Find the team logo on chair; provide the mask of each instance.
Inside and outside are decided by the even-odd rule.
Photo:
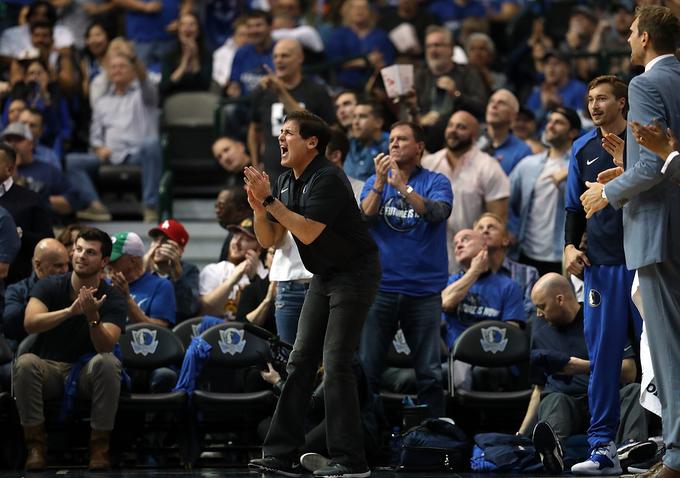
[[[504,351],[508,343],[508,339],[506,337],[506,329],[502,329],[496,326],[493,326],[481,329],[481,333],[482,337],[480,341],[482,348],[485,352],[489,352],[493,354]]]
[[[594,308],[598,307],[601,303],[601,295],[598,291],[594,289],[590,289],[588,295],[588,302],[589,306]]]
[[[246,344],[246,341],[244,337],[245,331],[230,327],[224,330],[219,330],[220,338],[218,344],[223,354],[234,355],[238,353],[242,353]]]
[[[407,343],[402,329],[398,329],[393,339],[393,343],[395,350],[398,354],[410,355],[411,351]]]
[[[146,356],[150,354],[154,354],[158,346],[159,342],[156,337],[158,331],[145,328],[137,329],[132,331],[132,338],[131,345],[134,353],[136,354]]]

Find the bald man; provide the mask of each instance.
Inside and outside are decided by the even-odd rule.
[[[29,277],[11,285],[6,289],[5,306],[3,316],[3,329],[6,337],[18,342],[22,340],[27,334],[23,327],[24,313],[32,288],[37,281],[48,276],[62,274],[68,272],[69,257],[68,252],[64,245],[55,239],[48,238],[39,241],[35,248],[32,260],[33,272]]]
[[[300,43],[294,39],[284,39],[277,42],[273,51],[274,72],[262,78],[258,86],[252,93],[251,120],[248,130],[247,143],[253,166],[263,165],[273,183],[285,169],[280,163],[280,153],[278,138],[285,116],[293,111],[305,109],[320,116],[330,124],[335,120],[335,114],[332,102],[324,87],[302,75],[303,53]]]
[[[460,271],[460,264],[455,257],[454,236],[460,230],[473,227],[474,222],[482,213],[489,212],[501,218],[504,223],[507,219],[508,201],[510,190],[509,180],[497,160],[480,150],[475,144],[479,131],[479,124],[473,115],[465,111],[458,111],[451,116],[445,130],[445,141],[446,147],[431,155],[425,157],[421,163],[424,168],[444,174],[451,181],[454,197],[453,210],[447,221],[447,236],[449,267],[449,274]]]
[[[530,147],[511,132],[511,126],[518,114],[520,105],[516,96],[510,91],[506,89],[500,89],[493,94],[487,103],[485,119],[487,127],[477,144],[482,150],[495,158],[500,164],[507,176],[519,161],[532,153]]]
[[[583,329],[583,309],[567,279],[557,273],[549,273],[540,278],[532,290],[532,298],[537,310],[537,316],[532,325],[532,345],[530,366],[533,391],[526,414],[518,433],[524,435],[529,433],[533,424],[538,420],[533,432],[534,443],[548,473],[559,473],[565,470],[562,451],[564,442],[570,435],[583,434],[588,430],[589,416],[587,395],[590,365]],[[628,346],[624,352],[620,380],[621,421],[616,440],[620,444],[627,440],[642,441],[647,440],[647,421],[638,400],[640,390],[639,384],[635,383],[636,367],[632,347]]]
[[[490,270],[489,252],[482,233],[471,229],[463,229],[456,234],[454,241],[456,258],[462,267],[462,271],[449,277],[448,285],[442,293],[443,320],[447,327],[446,342],[450,349],[458,336],[468,327],[484,320],[494,320],[505,321],[518,326],[526,321],[523,304],[523,293],[518,283],[506,275]]]

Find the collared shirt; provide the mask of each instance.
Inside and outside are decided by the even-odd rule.
[[[477,146],[484,152],[495,158],[500,164],[505,173],[509,175],[520,160],[532,154],[531,148],[523,141],[510,132],[505,141],[496,147],[493,145],[493,141],[485,130],[477,142]]]
[[[0,38],[0,55],[12,58],[16,58],[26,51],[34,48],[31,41],[30,29],[28,24],[22,25],[6,29]],[[60,49],[72,46],[74,42],[74,37],[70,30],[62,25],[55,25],[53,35],[55,49]]]
[[[672,54],[665,54],[656,57],[649,62],[645,65],[645,72],[649,71],[659,62],[664,59],[668,57],[673,57],[676,55]]]
[[[309,164],[297,180],[290,169],[280,176],[273,194],[290,210],[307,218],[327,225],[321,234],[310,244],[306,245],[293,235],[305,268],[314,274],[331,275],[335,273],[356,271],[366,266],[367,261],[377,254],[377,248],[362,217],[347,176],[337,167],[319,154]],[[269,219],[275,221],[270,215]]]
[[[144,82],[133,81],[124,94],[116,94],[112,84],[108,89],[96,102],[94,106],[90,135],[90,147],[106,147],[112,151],[110,162],[114,164],[121,164],[128,156],[137,152],[143,143],[158,137],[157,122],[157,114],[158,94],[155,86],[148,79]]]
[[[5,193],[9,191],[13,184],[13,177],[10,176],[7,180],[0,184],[0,197],[2,197]]]
[[[347,176],[364,181],[375,172],[374,162],[373,158],[380,153],[388,154],[389,148],[389,134],[381,131],[380,138],[365,145],[359,140],[355,138],[350,139],[350,148],[344,163],[343,168]]]
[[[508,198],[510,193],[510,183],[499,162],[473,145],[469,151],[463,154],[458,163],[458,167],[454,169],[448,159],[446,148],[424,158],[421,163],[425,169],[441,173],[451,181],[454,200],[452,211],[447,222],[447,238],[449,265],[449,274],[456,272],[461,268],[455,258],[455,245],[452,239],[459,230],[472,227],[476,219],[486,211],[486,204],[492,201]]]

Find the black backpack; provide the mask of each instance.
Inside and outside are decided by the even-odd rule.
[[[463,431],[456,425],[446,420],[437,418],[431,418],[424,421],[419,425],[408,430],[403,436],[400,457],[400,469],[419,471],[463,471],[469,468],[469,443]]]

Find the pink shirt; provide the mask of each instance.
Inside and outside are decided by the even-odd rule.
[[[474,222],[482,213],[486,212],[486,203],[509,197],[510,191],[509,180],[497,160],[473,146],[463,157],[455,171],[447,156],[446,148],[423,158],[421,164],[426,169],[444,174],[451,181],[454,198],[452,212],[447,222],[447,242],[450,273],[458,272],[460,266],[455,259],[453,240],[454,235],[461,229],[472,228]]]

